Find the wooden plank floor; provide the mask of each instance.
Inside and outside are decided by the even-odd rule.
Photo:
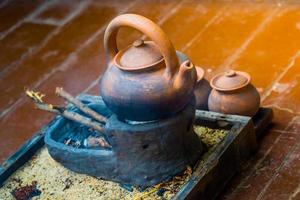
[[[217,73],[231,68],[245,71],[251,74],[253,83],[257,86],[262,97],[262,105],[274,108],[275,115],[274,125],[261,140],[259,152],[246,163],[241,173],[235,176],[219,199],[300,199],[300,42],[300,2],[294,1],[214,1],[180,0],[176,1],[142,0],[127,1],[117,0],[88,1],[72,0],[34,1],[2,0],[0,4],[0,145],[0,163],[12,153],[27,139],[52,118],[51,114],[35,110],[24,94],[24,88],[34,89],[47,94],[46,101],[64,103],[54,95],[55,86],[63,87],[74,95],[84,92],[98,95],[98,81],[105,68],[105,54],[102,43],[105,27],[112,18],[122,13],[137,13],[148,17],[160,25],[169,36],[176,48],[187,54],[195,64],[204,68],[208,79]],[[140,36],[136,31],[125,28],[120,31],[118,43],[121,48]]]

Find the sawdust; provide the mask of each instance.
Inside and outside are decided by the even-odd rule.
[[[107,200],[112,199],[146,199],[150,200],[161,199],[171,199],[189,179],[192,174],[192,169],[189,167],[180,175],[174,177],[171,181],[154,186],[142,191],[134,187],[132,192],[125,189],[118,184],[110,181],[101,180],[90,176],[73,172],[65,168],[57,162],[52,159],[48,153],[47,149],[44,147],[30,160],[22,167],[11,176],[0,190],[0,200],[9,200],[14,198],[11,192],[15,189],[19,187],[25,186],[33,182],[37,182],[37,189],[41,191],[40,195],[32,198],[32,200],[42,199],[43,200],[88,200],[103,199]],[[221,130],[215,131],[206,127],[194,126],[195,130],[202,139],[204,143],[210,144],[215,144],[221,141],[221,136],[225,137],[226,132]],[[214,140],[212,135],[217,136]]]

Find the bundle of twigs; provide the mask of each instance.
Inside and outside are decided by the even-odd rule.
[[[55,105],[44,103],[43,98],[45,95],[38,92],[28,90],[26,91],[26,95],[32,100],[38,109],[46,111],[60,115],[66,118],[67,119],[80,123],[102,133],[105,133],[104,130],[103,126],[106,122],[107,119],[103,116],[91,109],[80,101],[67,92],[62,89],[64,88],[56,88],[56,94],[75,106],[76,107],[84,113],[91,117],[91,118],[86,117],[77,113],[66,109],[66,107],[62,106]],[[110,147],[110,146],[104,139],[100,144],[101,146],[106,147]]]

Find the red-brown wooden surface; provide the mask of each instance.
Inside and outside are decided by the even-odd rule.
[[[105,55],[102,43],[103,35],[107,23],[115,16],[122,13],[134,13],[141,14],[157,22],[169,36],[176,48],[187,54],[195,64],[205,68],[207,78],[221,71],[231,68],[245,71],[251,74],[253,84],[258,88],[262,98],[262,105],[272,107],[275,113],[274,126],[265,135],[260,142],[260,148],[257,154],[249,160],[240,174],[235,177],[221,195],[219,199],[300,199],[300,78],[300,2],[294,1],[196,1],[188,0],[176,1],[142,0],[128,1],[124,0],[86,1],[42,1],[2,0],[0,4],[0,146],[0,163],[53,117],[51,114],[36,110],[24,94],[24,88],[34,89],[47,94],[46,100],[50,102],[63,103],[54,93],[55,86],[63,87],[74,95],[84,92],[98,95],[98,81],[106,66]],[[118,41],[119,47],[124,47],[138,37],[138,33],[125,27],[120,33]]]

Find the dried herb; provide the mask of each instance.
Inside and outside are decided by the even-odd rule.
[[[172,196],[176,194],[180,189],[182,185],[186,183],[191,176],[193,171],[192,172],[192,168],[189,166],[187,166],[186,170],[182,173],[178,175],[173,177],[170,181],[158,184],[145,190],[141,195],[134,197],[135,200],[139,200],[149,196],[155,193],[157,194],[155,195],[162,197],[162,198],[166,198],[168,196]]]
[[[207,127],[199,126],[194,126],[194,130],[197,135],[199,136],[202,141],[203,142],[209,147],[211,147],[217,144],[222,141],[225,136],[226,135],[228,131],[223,129],[212,129]]]

